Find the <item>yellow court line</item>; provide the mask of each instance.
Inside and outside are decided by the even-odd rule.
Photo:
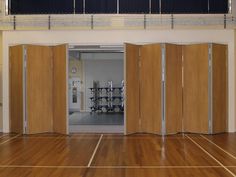
[[[1,145],[2,145],[14,139],[15,139],[21,135],[19,134],[17,135],[16,135],[11,138],[10,138],[7,140],[1,143],[0,144]]]
[[[184,135],[190,140],[203,151],[209,156],[213,159],[221,166],[229,173],[234,177],[236,177],[236,176],[232,171],[227,168],[218,160],[206,150],[200,145],[196,142],[190,137],[188,135]]]
[[[92,155],[88,164],[87,167],[90,167],[94,158],[98,148],[100,144],[103,137],[103,134],[102,134],[99,139],[97,144]]]
[[[1,138],[6,137],[14,134],[6,133],[5,133],[1,136],[0,137]],[[17,135],[18,135],[18,134],[17,133]]]
[[[199,135],[210,143],[214,145],[218,148],[224,152],[228,155],[235,159],[236,161],[236,157],[230,153],[219,146],[212,141],[210,140],[206,137],[202,135]]]
[[[2,138],[8,135],[9,134],[2,134],[4,135],[0,136],[0,138]]]

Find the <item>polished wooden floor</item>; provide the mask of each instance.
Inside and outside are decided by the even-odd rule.
[[[0,177],[159,177],[218,177],[236,177],[236,133],[234,134],[223,134],[210,136],[190,134],[168,136],[164,137],[152,135],[135,135],[127,136],[107,134],[73,134],[70,136],[65,136],[53,134],[46,134],[25,136],[10,134],[0,134]]]

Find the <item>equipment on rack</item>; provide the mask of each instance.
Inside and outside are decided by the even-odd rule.
[[[118,113],[122,113],[124,110],[124,81],[122,81],[121,87],[113,87],[113,82],[111,81],[108,82],[108,87],[99,87],[99,83],[98,81],[93,83],[93,88],[89,88],[91,92],[92,96],[91,98],[90,96],[91,106],[91,112],[104,112],[108,113],[108,112],[112,113],[116,112]]]

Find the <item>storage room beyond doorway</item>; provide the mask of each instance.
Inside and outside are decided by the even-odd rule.
[[[97,133],[124,133],[124,57],[123,46],[69,46],[69,59],[68,70],[69,76],[68,83],[69,115],[69,130],[72,134],[74,132]]]

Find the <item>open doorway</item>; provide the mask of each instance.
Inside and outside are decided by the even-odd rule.
[[[124,133],[124,57],[123,46],[71,46],[69,50],[69,76],[68,83],[69,115],[69,130],[72,134],[74,132],[97,133]]]

